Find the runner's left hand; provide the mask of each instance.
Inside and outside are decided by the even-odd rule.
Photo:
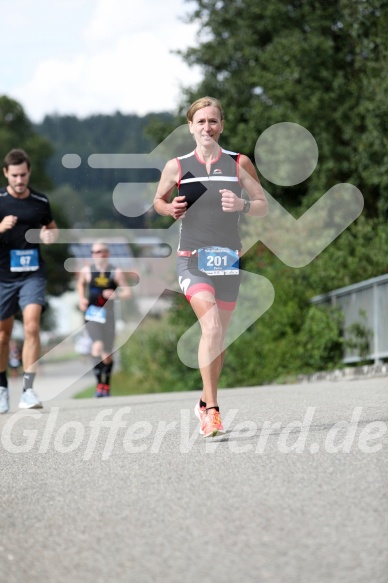
[[[222,210],[225,212],[241,212],[244,203],[242,199],[236,196],[237,195],[230,190],[226,189],[220,189],[221,197]]]
[[[43,226],[41,229],[40,233],[40,237],[41,241],[45,244],[49,244],[54,242],[55,240],[55,234],[53,229],[48,229],[47,226]]]

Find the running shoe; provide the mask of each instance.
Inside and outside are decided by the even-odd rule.
[[[109,397],[110,395],[110,386],[108,384],[104,384],[102,385],[103,389],[103,397]]]
[[[102,383],[98,383],[97,388],[96,386],[95,396],[96,398],[100,398],[105,396],[104,391],[104,386],[106,386]]]
[[[6,413],[9,409],[9,397],[8,388],[4,387],[0,387],[0,414]]]
[[[222,424],[219,412],[216,409],[212,408],[203,417],[201,425],[201,432],[204,437],[213,437],[219,434],[226,434]]]
[[[22,393],[19,404],[19,408],[24,409],[36,409],[43,408],[42,404],[39,400],[36,394],[34,393],[33,389],[29,388],[31,389],[27,389]]]
[[[206,407],[204,406],[201,407],[200,405],[200,401],[199,400],[195,406],[194,411],[194,412],[198,419],[201,421],[204,414],[206,414]]]
[[[206,414],[206,407],[202,407],[200,406],[200,402],[199,400],[195,406],[194,411],[194,412],[196,416],[199,420],[201,425],[200,426],[200,431],[199,431],[202,436],[203,432],[202,427],[203,418]]]

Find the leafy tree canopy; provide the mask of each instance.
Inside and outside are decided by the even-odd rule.
[[[386,214],[388,207],[388,107],[386,97],[388,82],[386,72],[388,48],[387,26],[388,22],[388,0],[313,0],[309,1],[257,0],[196,0],[196,7],[188,19],[200,26],[199,45],[180,53],[188,64],[200,66],[203,71],[203,80],[198,87],[187,89],[182,109],[199,96],[208,94],[220,98],[226,113],[225,142],[233,149],[252,155],[258,136],[272,124],[286,121],[301,124],[311,132],[318,144],[320,156],[319,165],[308,181],[297,188],[279,189],[270,184],[268,188],[291,206],[307,196],[310,204],[337,182],[352,182],[363,192],[368,215]]]
[[[101,225],[101,221],[108,222],[112,227],[117,226],[132,228],[143,228],[145,225],[143,216],[133,218],[124,216],[115,209],[112,200],[112,194],[118,183],[158,182],[161,173],[156,169],[97,169],[89,167],[88,160],[90,155],[98,153],[149,153],[160,143],[146,130],[152,125],[156,128],[170,123],[175,117],[168,113],[150,114],[143,117],[135,115],[125,115],[117,112],[112,115],[95,115],[80,119],[74,116],[46,116],[41,124],[35,124],[35,130],[53,143],[55,149],[48,163],[48,172],[56,188],[55,199],[59,202],[67,193],[71,196],[67,200],[66,213],[69,221],[78,226]],[[66,168],[62,163],[62,157],[67,154],[77,154],[80,159],[80,165],[75,168]]]
[[[23,148],[29,155],[32,165],[31,186],[46,193],[52,189],[53,184],[46,170],[47,163],[54,150],[50,140],[38,134],[19,103],[5,96],[0,96],[0,153],[2,161],[9,151],[14,148]],[[63,266],[65,259],[69,256],[67,245],[59,245],[55,244],[48,246],[42,245],[42,252],[45,257],[48,277],[47,290],[50,295],[60,295],[68,289],[72,275],[63,269],[58,269],[59,264]],[[53,216],[60,228],[68,228],[69,224],[66,219],[61,206],[52,205]],[[2,185],[6,185],[6,180],[1,172]]]
[[[27,152],[31,160],[33,173],[32,176],[33,183],[35,188],[43,191],[52,189],[53,184],[46,171],[47,161],[53,153],[53,147],[49,140],[36,132],[32,124],[26,115],[22,107],[18,102],[4,95],[0,97],[0,148],[1,162],[10,150],[14,148],[22,148]],[[6,184],[6,180],[1,173],[1,185]]]
[[[222,142],[227,148],[246,153],[253,159],[257,139],[270,125],[281,122],[299,123],[310,131],[317,142],[320,157],[316,170],[307,180],[295,187],[278,187],[261,178],[264,186],[274,197],[296,214],[301,213],[335,184],[349,182],[360,188],[365,200],[365,210],[362,216],[310,264],[304,268],[292,269],[286,266],[261,244],[255,245],[243,259],[243,268],[267,277],[275,287],[275,300],[270,309],[229,347],[219,386],[245,386],[287,379],[293,375],[341,366],[344,343],[341,313],[309,304],[313,296],[385,273],[388,242],[386,219],[388,208],[388,150],[387,145],[388,105],[385,97],[388,87],[387,69],[388,38],[386,34],[388,15],[388,0],[288,0],[235,0],[195,0],[195,6],[188,20],[199,25],[199,45],[180,52],[187,64],[201,67],[203,78],[197,87],[186,88],[180,105],[181,123],[185,121],[184,113],[191,102],[204,95],[211,95],[220,99],[227,117]],[[184,299],[178,297],[168,323],[177,338],[193,323],[193,314]],[[169,375],[161,381],[166,387],[177,385],[181,364],[175,357],[169,366]],[[156,370],[163,368],[171,355],[167,347],[160,348],[152,362]],[[195,388],[198,382],[197,371],[187,372],[186,387]],[[143,346],[142,358],[154,356],[152,348],[147,352]]]

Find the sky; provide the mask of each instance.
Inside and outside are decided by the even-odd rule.
[[[48,114],[73,114],[81,118],[94,114],[133,113],[141,116],[151,112],[168,111],[175,112],[179,101],[181,87],[193,86],[201,79],[199,68],[189,68],[180,56],[171,53],[197,44],[197,26],[184,22],[184,17],[196,7],[195,3],[182,0],[48,0],[0,0],[2,27],[1,39],[3,50],[0,71],[0,95],[6,95],[20,103],[31,121],[38,123]]]

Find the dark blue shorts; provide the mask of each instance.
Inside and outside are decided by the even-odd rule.
[[[46,284],[46,278],[40,274],[31,274],[8,282],[0,282],[0,320],[5,320],[16,314],[20,310],[23,312],[26,307],[31,304],[37,304],[42,306],[42,313],[46,306],[45,292]]]

